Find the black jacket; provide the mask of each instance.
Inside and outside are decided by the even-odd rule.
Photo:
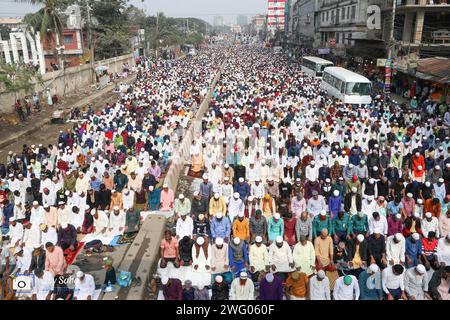
[[[438,300],[440,298],[440,294],[437,288],[441,285],[442,277],[445,272],[445,267],[440,267],[439,269],[434,272],[432,276],[428,286],[429,288],[429,292],[431,296],[434,300]]]
[[[30,268],[31,271],[35,271],[37,269],[45,270],[45,265],[46,253],[44,250],[39,256],[32,255],[31,261]]]
[[[369,259],[368,243],[366,239],[360,244],[359,249],[359,256],[360,254],[362,260],[367,262]],[[354,238],[348,242],[348,254],[350,259],[348,260],[352,260],[354,258],[356,251],[357,244],[357,240],[358,239]]]

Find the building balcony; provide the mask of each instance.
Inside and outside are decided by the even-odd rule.
[[[424,8],[422,7],[429,8],[434,8],[441,9],[446,6],[449,6],[450,9],[450,0],[394,0],[396,1],[396,5],[399,10],[405,9]]]

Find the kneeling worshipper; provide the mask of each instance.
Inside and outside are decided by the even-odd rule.
[[[230,300],[255,300],[254,293],[254,284],[252,280],[248,278],[248,276],[247,272],[244,271],[240,272],[239,277],[236,277],[233,281],[231,285],[231,295]]]
[[[224,281],[223,277],[219,275],[215,276],[215,281],[212,286],[212,291],[211,300],[228,300],[229,298],[229,285],[228,283]]]
[[[358,281],[356,277],[352,275],[346,275],[338,278],[335,283],[333,291],[333,300],[359,300],[360,291]]]
[[[286,241],[283,241],[283,236],[278,236],[274,242],[269,247],[269,251],[268,256],[269,260],[270,268],[272,272],[281,273],[290,272],[294,271],[294,263],[291,249]]]
[[[109,223],[107,231],[107,234],[114,237],[118,235],[122,235],[125,231],[126,223],[126,215],[124,211],[120,210],[118,206],[115,206],[112,212],[109,217]]]
[[[162,289],[164,300],[182,300],[182,296],[183,290],[182,284],[180,280],[175,278],[170,278],[164,275],[161,279]]]
[[[95,292],[95,283],[94,278],[92,275],[84,273],[83,271],[78,271],[76,274],[75,286],[74,291],[74,300],[93,300],[93,299]]]
[[[71,251],[75,251],[77,247],[78,242],[77,241],[77,234],[76,230],[74,226],[65,222],[63,222],[58,230],[57,235],[58,233],[58,238],[57,245],[62,248],[63,251],[67,249]]]

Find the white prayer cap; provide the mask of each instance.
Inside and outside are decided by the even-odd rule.
[[[374,200],[374,196],[373,195],[369,195],[367,198],[367,200],[371,201]]]
[[[373,273],[375,273],[379,271],[379,268],[377,264],[374,263],[369,266],[369,270]]]
[[[419,204],[423,204],[423,200],[419,198],[418,200],[417,198],[417,203]]]
[[[220,195],[217,191],[214,195],[215,200],[216,199],[219,199],[220,197]]]
[[[235,245],[238,245],[240,242],[240,238],[238,237],[234,237],[233,241]]]
[[[206,242],[205,241],[204,237],[198,237],[196,241],[196,242],[198,245],[202,245]]]
[[[369,182],[370,184],[374,184],[375,183],[375,179],[371,178],[370,177]]]
[[[321,216],[326,216],[326,210],[321,210],[320,213]]]
[[[395,236],[394,236],[397,241],[400,241],[403,237],[401,233],[396,233]]]
[[[282,243],[283,241],[283,237],[281,236],[277,236],[276,239],[277,244],[278,243]]]
[[[353,192],[357,192],[357,188],[356,187],[352,187],[351,190]]]
[[[411,193],[407,193],[407,197],[410,198],[414,197],[413,196],[413,194]]]
[[[376,166],[374,166],[373,169],[374,171],[378,171],[378,167]]]
[[[242,218],[243,216],[244,218],[244,211],[243,213],[242,211],[238,213],[238,217]]]
[[[124,188],[123,191],[126,195],[127,194],[129,193],[129,190],[126,188]]]
[[[237,199],[239,198],[239,193],[235,192],[233,195],[234,198]]]
[[[241,183],[245,182],[244,181],[244,178],[242,177],[241,177],[237,180]]]
[[[113,207],[113,210],[117,211],[118,209],[119,211],[119,205],[118,207],[117,205]]]
[[[357,239],[359,242],[363,242],[364,240],[364,235],[360,234],[357,235]]]
[[[83,271],[79,271],[76,273],[76,277],[78,278],[82,278],[84,276],[84,272]]]
[[[14,217],[10,217],[9,220],[9,222],[14,222],[15,220],[15,218]]]
[[[280,219],[280,214],[279,213],[275,213],[273,216],[276,220]]]
[[[153,191],[154,190],[154,186],[149,186],[149,191]],[[195,196],[195,193],[194,194]]]
[[[247,279],[248,275],[247,272],[243,271],[244,272],[240,272],[240,279]]]
[[[423,168],[420,164],[417,168],[420,172]]]
[[[416,271],[420,274],[424,274],[426,271],[426,269],[424,265],[420,264],[419,263],[416,267]]]
[[[311,165],[315,165],[315,161],[313,159],[310,163]]]
[[[265,277],[266,281],[270,283],[273,282],[274,278],[274,277],[273,273],[267,273]]]
[[[169,279],[167,276],[162,276],[161,278],[161,282],[164,286],[165,285],[168,283]]]
[[[168,188],[168,184],[166,183],[164,183],[163,186],[163,188]]]
[[[443,183],[444,181],[444,179],[443,178],[439,178],[438,181],[438,182]]]
[[[217,275],[215,278],[215,281],[218,283],[222,283],[223,281],[223,277],[221,275]]]
[[[61,227],[64,229],[68,227],[68,224],[66,222],[62,222],[64,223],[61,223]]]
[[[224,176],[224,181],[229,181],[230,180],[228,176],[226,176],[225,178]]]
[[[193,195],[196,196],[200,195],[199,194],[199,191],[194,191]]]
[[[432,213],[430,212],[426,212],[425,215],[426,218],[431,218],[432,217]]]
[[[39,204],[38,201],[33,201],[32,205],[35,206]]]
[[[184,194],[181,194],[177,197],[181,200],[185,198]]]
[[[261,243],[263,239],[262,238],[261,236],[257,236],[256,235],[255,240],[257,243]]]
[[[412,234],[412,238],[417,241],[418,239],[419,241],[420,237],[419,233],[416,232]]]
[[[401,214],[399,213],[394,216],[398,219],[401,219]]]
[[[224,239],[220,237],[219,237],[215,239],[215,244],[221,246],[219,245],[223,245],[224,241]]]
[[[12,174],[9,174],[10,179],[11,178],[14,177],[14,174],[10,173]]]
[[[17,205],[21,204],[21,202],[18,198],[16,201],[15,199],[15,205]]]
[[[325,271],[323,270],[319,270],[317,273],[317,277],[321,279],[324,279],[326,275]]]
[[[180,214],[181,216],[185,216],[189,213],[186,211],[181,211]],[[200,218],[200,215],[199,216]]]
[[[208,175],[207,174],[203,174],[202,178],[205,179],[209,179]]]
[[[216,218],[220,219],[221,218],[223,217],[223,213],[221,212],[219,212],[216,214]]]
[[[430,181],[426,181],[425,183],[426,187],[430,187],[431,183]]]
[[[350,170],[351,169],[355,166],[354,165],[350,163],[349,166]]]
[[[360,163],[361,164],[365,165],[363,164],[365,164],[365,160],[361,160]]]
[[[414,217],[419,218],[420,218],[420,213],[416,211],[416,212],[413,213]]]
[[[229,168],[229,164],[227,163],[225,163],[224,168],[227,169]]]

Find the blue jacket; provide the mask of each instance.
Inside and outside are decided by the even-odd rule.
[[[244,263],[249,261],[248,255],[247,252],[247,247],[245,242],[243,242],[243,248],[242,246],[243,251],[243,255],[244,261],[239,261],[236,263]],[[229,257],[229,266],[231,267],[235,265],[235,262],[233,258],[232,248],[229,244],[229,253],[228,251]]]
[[[418,263],[418,257],[422,254],[422,250],[421,241],[419,240],[414,243],[412,241],[411,235],[410,237],[406,238],[405,243],[405,264],[407,268],[410,268],[417,265]],[[412,259],[412,264],[410,265],[406,256]]]
[[[342,199],[341,195],[337,196],[339,197],[330,196],[329,201],[328,200],[329,211],[335,213],[339,212],[341,207]]]
[[[250,187],[248,183],[244,181],[245,182],[241,185],[240,183],[235,183],[234,188],[233,187],[234,191],[235,192],[239,193],[241,199],[243,200],[249,196],[250,194]]]
[[[211,222],[211,234],[213,238],[222,237],[220,238],[230,237],[231,229],[231,225],[230,221],[228,217],[223,217],[220,221],[215,217],[214,217]]]
[[[367,281],[370,276],[365,269],[359,276],[359,280],[358,280],[360,291],[360,295],[359,299],[362,300],[382,300],[383,296],[383,293],[381,285],[381,272],[377,272],[374,277],[370,279],[375,282],[373,283],[374,287],[373,289],[369,289],[367,285]],[[378,285],[378,290],[377,288]]]
[[[2,223],[2,228],[10,229],[9,228],[9,218],[14,216],[14,206],[13,204],[9,204],[9,205],[3,208],[3,215],[5,219],[5,223],[3,225]]]

